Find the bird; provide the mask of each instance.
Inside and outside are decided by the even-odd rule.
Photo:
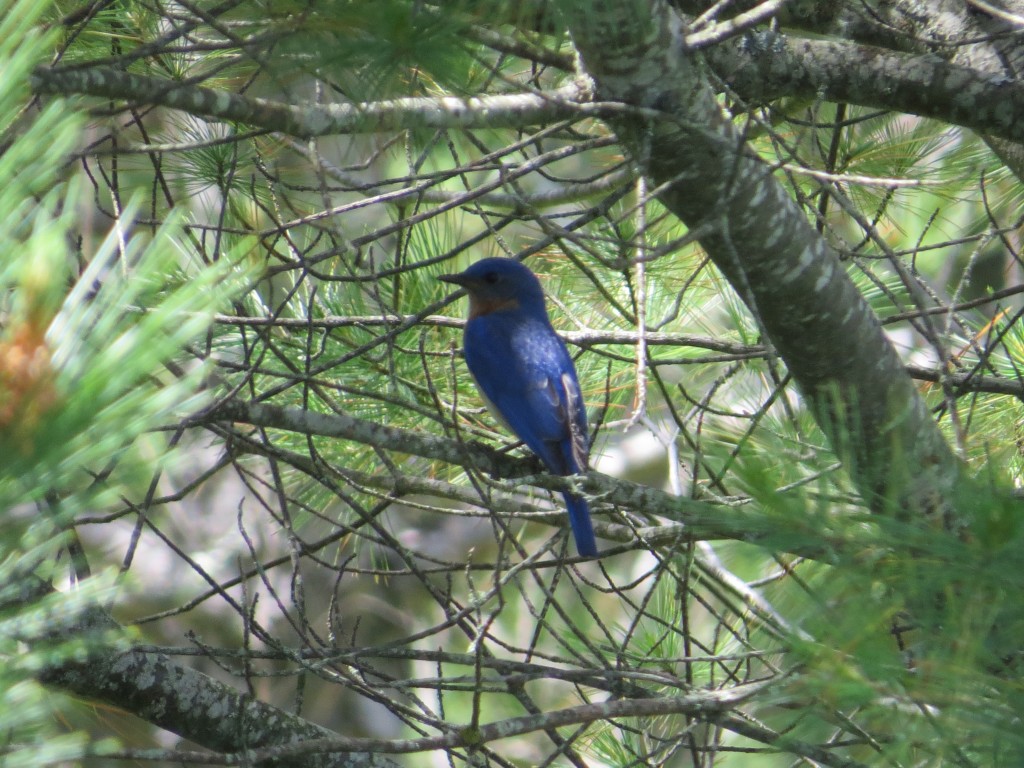
[[[551,474],[566,476],[587,472],[588,463],[587,416],[575,367],[566,347],[551,325],[541,284],[532,270],[514,259],[498,257],[479,260],[461,273],[438,276],[439,280],[463,287],[469,295],[469,314],[464,329],[463,345],[466,364],[486,405],[495,417],[533,451]],[[567,491],[562,493],[579,555],[591,559],[598,554],[588,503],[581,495]]]

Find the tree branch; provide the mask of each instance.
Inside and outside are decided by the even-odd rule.
[[[876,318],[826,241],[809,225],[806,216],[759,158],[746,152],[744,139],[720,110],[711,87],[682,45],[683,22],[660,0],[608,3],[594,0],[582,14],[574,3],[562,3],[583,62],[596,81],[598,98],[661,109],[665,117],[647,122],[617,118],[610,121],[621,141],[664,190],[658,198],[693,230],[706,230],[699,239],[709,255],[752,310],[806,396],[812,410],[861,493],[875,511],[935,512],[935,500],[947,498],[960,476],[959,465]]]
[[[775,18],[784,26],[818,37],[836,37],[893,51],[922,54],[928,67],[944,60],[979,73],[988,73],[997,77],[1018,79],[1024,67],[1024,45],[1012,18],[991,5],[973,8],[959,0],[933,0],[923,3],[916,0],[894,0],[873,6],[870,15],[848,3],[787,4]],[[986,126],[971,126],[980,132],[986,142],[1020,179],[1024,179],[1024,145],[990,134]],[[731,71],[737,66],[733,51],[723,47],[708,49],[707,55],[723,73]],[[701,14],[707,6],[698,0],[675,0],[675,4],[687,14]],[[731,7],[731,12],[742,11],[755,4],[755,0],[740,0]],[[888,84],[893,73],[885,72],[879,82]],[[758,78],[759,74],[751,72],[740,79]],[[898,105],[893,109],[908,111]],[[876,94],[884,100],[887,94]],[[948,119],[942,113],[938,119]]]
[[[1024,142],[1024,83],[997,72],[987,72],[949,62],[933,54],[912,55],[855,43],[793,37],[769,31],[753,32],[702,49],[718,75],[747,100],[760,103],[784,96],[817,97],[932,117],[1012,142]],[[605,116],[609,110],[600,105],[585,103],[584,90],[574,83],[546,93],[523,93],[472,97],[406,98],[356,104],[291,104],[212,89],[195,84],[133,74],[106,67],[41,67],[34,71],[30,85],[39,94],[84,95],[164,106],[216,119],[235,122],[299,137],[393,131],[414,128],[478,128],[523,127],[583,116]]]
[[[582,95],[579,86],[571,84],[547,93],[523,93],[472,97],[406,98],[358,104],[335,103],[294,105],[262,98],[245,96],[192,84],[133,74],[105,67],[77,68],[40,66],[32,74],[31,87],[36,93],[67,95],[79,94],[168,107],[194,114],[226,121],[232,121],[303,138],[327,135],[394,131],[416,128],[490,128],[538,125],[581,116],[592,108],[576,102]]]
[[[632,331],[586,329],[573,331],[558,331],[559,335],[568,343],[584,349],[607,346],[635,346],[642,339],[646,347],[694,348],[719,353],[721,359],[748,360],[758,358],[772,358],[777,355],[771,347],[758,344],[748,344],[723,338],[680,333],[652,332],[640,333]],[[216,315],[214,321],[219,324],[243,327],[266,327],[300,329],[310,328],[325,329],[353,327],[397,327],[414,323],[425,326],[459,329],[464,328],[465,320],[442,315],[415,316],[407,315],[326,316],[313,318],[293,318]],[[943,372],[937,368],[907,364],[906,371],[916,380],[950,385],[960,392],[980,392],[1011,396],[1024,400],[1024,380],[985,375],[972,371]],[[883,324],[930,315],[940,315],[997,301],[998,297],[994,295],[965,302],[954,307],[937,306],[925,311],[915,310],[886,318]],[[680,365],[679,359],[667,361],[652,358],[651,365]],[[1014,296],[1022,291],[1015,287],[1004,292]],[[694,364],[706,363],[706,358],[691,358]]]
[[[108,650],[102,647],[92,649],[85,658],[65,660],[39,673],[39,681],[93,702],[108,704],[214,751],[239,753],[315,739],[333,739],[337,735],[322,727],[241,693],[232,687],[190,668],[176,664],[165,654],[133,649]],[[353,751],[346,754],[309,754],[300,759],[283,759],[271,764],[282,768],[395,768],[393,761],[371,752]],[[120,626],[105,612],[94,607],[61,627],[61,636],[86,638],[98,632],[107,632]]]
[[[765,30],[709,48],[705,53],[716,73],[746,100],[759,104],[784,96],[818,98],[914,114],[940,120],[1015,142],[1024,142],[1024,83],[999,73],[989,73],[951,63],[933,55],[913,55],[847,42],[792,37]]]
[[[460,749],[478,747],[493,741],[543,730],[590,723],[600,720],[627,717],[655,717],[680,714],[706,720],[727,712],[769,687],[770,681],[758,681],[716,690],[698,690],[683,696],[662,696],[646,698],[615,699],[502,720],[456,730],[446,734],[412,739],[324,739],[312,742],[267,748],[252,755],[259,760],[283,756],[292,757],[323,752],[362,750],[393,753],[418,753],[427,751]],[[814,753],[825,753],[819,747],[804,745]]]
[[[591,471],[582,477],[563,477],[537,473],[541,467],[534,457],[516,458],[476,442],[460,442],[420,432],[400,429],[342,414],[315,413],[300,408],[234,400],[225,402],[191,420],[191,425],[228,420],[265,428],[350,440],[382,449],[450,463],[503,479],[525,478],[535,486],[555,491],[581,490],[597,500],[681,522],[684,527],[675,530],[637,529],[638,536],[653,537],[654,543],[675,544],[688,541],[730,539],[774,547],[780,533],[780,521],[749,506],[737,507],[674,496],[657,489]],[[817,527],[802,537],[796,532],[809,521],[794,520],[783,541],[784,550],[810,559],[866,546],[863,530],[824,531]]]

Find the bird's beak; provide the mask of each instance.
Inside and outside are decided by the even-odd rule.
[[[465,287],[470,281],[465,275],[460,273],[460,274],[439,275],[437,279],[441,281],[454,284]]]

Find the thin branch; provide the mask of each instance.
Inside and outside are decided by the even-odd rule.
[[[688,34],[685,39],[686,46],[692,50],[704,48],[717,44],[773,17],[786,5],[787,0],[767,0],[754,8],[743,12],[732,18],[714,24],[707,28]]]
[[[577,490],[604,502],[683,522],[685,527],[654,531],[666,545],[692,540],[734,539],[754,543],[769,543],[779,532],[779,521],[748,507],[742,509],[672,495],[657,489],[590,471],[584,476],[565,477],[533,474],[539,466],[534,457],[518,459],[481,444],[460,442],[420,432],[395,428],[341,413],[327,414],[307,411],[300,408],[237,400],[223,403],[191,420],[192,425],[227,420],[303,434],[345,439],[382,449],[409,454],[461,466],[502,479],[518,478],[542,488],[555,491]],[[816,530],[805,539],[813,545],[805,547],[789,537],[784,541],[788,552],[812,558],[865,545],[858,537],[871,535],[858,526],[838,533]],[[804,524],[794,520],[794,529]]]
[[[766,689],[771,682],[760,681],[718,690],[701,690],[687,695],[638,699],[616,699],[492,722],[473,728],[460,728],[443,735],[411,739],[318,739],[292,745],[253,750],[248,757],[257,761],[338,752],[367,751],[397,754],[479,747],[489,742],[549,729],[621,717],[654,717],[683,714],[704,719],[729,710]]]

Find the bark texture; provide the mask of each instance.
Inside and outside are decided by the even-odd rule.
[[[117,629],[117,624],[102,610],[94,608],[73,625],[65,626],[60,635],[78,637],[93,647],[83,658],[66,660],[40,673],[40,682],[95,702],[108,704],[216,752],[240,753],[259,748],[294,744],[312,739],[329,739],[335,735],[329,730],[251,697],[202,673],[176,663],[167,655],[136,650],[106,649],[102,642],[88,643],[92,635]],[[395,762],[368,752],[313,754],[261,763],[279,768],[394,768]]]
[[[746,152],[744,138],[723,115],[699,58],[685,51],[683,18],[660,0],[638,0],[626,3],[590,2],[581,9],[569,2],[562,5],[584,67],[594,80],[597,98],[624,102],[647,109],[643,118],[610,119],[619,138],[662,190],[658,198],[692,229],[702,231],[701,244],[752,311],[791,372],[862,494],[875,511],[931,512],[958,480],[958,463],[877,320],[835,254],[761,160]]]

